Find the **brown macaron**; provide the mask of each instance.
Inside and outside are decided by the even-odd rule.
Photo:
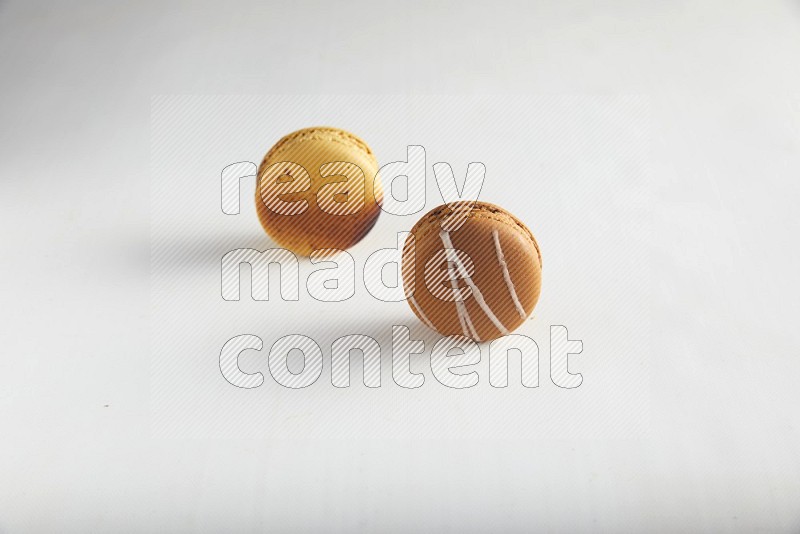
[[[327,127],[315,127],[300,130],[283,137],[268,151],[259,167],[255,198],[259,220],[263,228],[278,245],[301,255],[308,256],[317,249],[347,249],[362,239],[374,225],[380,213],[383,194],[378,173],[378,163],[369,146],[355,135],[340,129]]]
[[[488,341],[510,333],[520,326],[532,312],[540,296],[542,263],[538,245],[532,233],[521,221],[499,206],[483,202],[460,202],[437,207],[421,218],[414,226],[404,245],[402,270],[404,287],[409,305],[422,322],[443,335],[462,335],[477,341]]]

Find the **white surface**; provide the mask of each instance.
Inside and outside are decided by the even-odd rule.
[[[650,317],[652,236],[649,164],[649,103],[646,97],[418,96],[186,97],[155,97],[153,107],[151,314],[153,423],[156,437],[185,437],[478,439],[502,437],[506,439],[642,437],[649,424]],[[469,162],[483,162],[486,170],[479,198],[505,207],[531,227],[543,254],[543,291],[532,318],[513,333],[533,338],[539,346],[540,389],[521,387],[519,355],[510,358],[508,389],[493,389],[489,382],[489,344],[483,344],[476,388],[460,391],[443,386],[432,376],[431,350],[440,337],[418,321],[406,302],[384,302],[367,293],[364,280],[379,275],[364,265],[372,252],[397,246],[397,232],[408,232],[420,217],[443,202],[431,166],[446,160],[462,184]],[[253,301],[249,287],[266,283],[243,267],[239,302],[221,299],[221,258],[232,250],[276,247],[262,231],[255,212],[254,178],[240,180],[240,214],[227,216],[219,209],[221,168],[245,158],[259,162],[264,152],[283,135],[305,124],[337,124],[365,136],[382,164],[406,159],[408,144],[425,146],[427,183],[407,189],[425,191],[426,206],[411,215],[382,214],[371,232],[337,261],[352,261],[354,294],[340,302],[323,302],[309,294],[310,274],[324,266],[301,260],[298,301],[280,300],[278,279],[271,279],[270,301]],[[305,392],[280,387],[267,370],[271,345],[286,335],[307,335],[321,347],[325,361],[322,375]],[[369,335],[382,347],[382,387],[373,391],[364,387],[360,356],[352,358],[350,390],[332,387],[330,356],[333,341],[347,335]],[[258,390],[243,391],[221,379],[219,353],[229,339],[243,334],[260,336],[264,350],[241,354],[240,365],[247,373],[263,372],[269,378]],[[550,378],[550,325],[566,325],[571,339],[582,339],[586,352],[570,357],[570,371],[583,373],[586,382],[574,390],[560,389]],[[412,338],[425,341],[425,353],[411,357],[411,370],[427,376],[417,392],[398,387],[392,375],[393,348],[391,337],[393,325],[410,327]],[[526,350],[525,359],[537,358]]]
[[[335,7],[331,4],[274,8],[262,2],[224,8],[203,4],[0,4],[0,202],[4,242],[0,393],[0,532],[113,530],[122,531],[373,530],[740,531],[797,531],[800,527],[800,445],[797,274],[797,178],[800,173],[800,7],[794,2],[615,3],[615,7],[555,2],[533,8],[518,6]],[[149,263],[150,101],[152,94],[458,93],[643,94],[651,101],[652,257],[649,435],[623,439],[530,437],[337,439],[291,437],[213,440],[152,437]]]

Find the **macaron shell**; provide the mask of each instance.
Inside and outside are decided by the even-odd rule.
[[[464,300],[464,318],[468,317],[477,336],[467,327],[467,335],[482,341],[495,339],[518,328],[533,311],[541,293],[541,260],[538,246],[527,228],[502,208],[485,203],[478,203],[473,209],[468,218],[460,228],[447,234],[453,247],[466,253],[472,261],[474,269],[469,276],[480,296],[475,292]],[[413,271],[404,263],[404,284],[408,289],[412,272],[414,276],[414,302],[410,302],[412,310],[422,320],[444,335],[465,334],[465,329],[460,320],[457,303],[440,299],[443,294],[453,295],[449,281],[440,281],[445,286],[439,290],[433,287],[439,297],[434,295],[425,280],[426,262],[445,248],[440,221],[446,212],[440,212],[438,216],[425,217],[411,230],[415,237],[415,258]],[[462,279],[458,285],[463,289],[470,287]],[[409,240],[403,253],[408,254]],[[498,322],[507,332],[498,327]],[[507,270],[504,274],[503,263]]]
[[[347,249],[362,239],[374,225],[381,211],[380,206],[383,196],[380,180],[375,178],[378,168],[377,161],[366,143],[348,132],[334,128],[321,127],[301,130],[284,137],[267,153],[258,170],[259,179],[255,197],[258,216],[263,228],[278,245],[305,256],[310,255],[314,250],[327,249]],[[271,186],[263,178],[267,169],[278,162],[292,162],[303,166],[311,178],[310,190],[284,195],[285,201],[306,200],[309,205],[304,212],[292,215],[277,213],[267,207],[262,196],[262,188]],[[342,176],[321,177],[320,168],[329,162],[347,162],[357,165],[364,173],[363,180],[351,180],[346,184],[342,184],[349,194],[364,196],[363,206],[358,212],[350,214],[337,214],[324,211],[318,203],[318,193],[325,186],[343,180]]]

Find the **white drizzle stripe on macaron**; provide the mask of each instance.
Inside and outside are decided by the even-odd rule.
[[[465,303],[462,301],[460,304],[464,311],[465,315],[465,320],[469,329],[474,340],[480,342],[481,340],[476,330],[466,307]]]
[[[445,248],[445,252],[448,262],[448,272],[451,285],[458,317],[465,337],[470,337],[470,333],[477,341],[479,338],[472,322],[468,311],[463,301],[463,296],[459,287],[457,279],[453,270],[453,266],[458,260],[454,250]]]
[[[408,300],[413,307],[418,313],[423,322],[431,329],[436,330],[431,322],[418,304],[413,296],[408,296]]]
[[[490,320],[498,329],[504,335],[510,334],[508,330],[496,316],[486,302],[479,288],[475,285],[466,269],[457,256],[450,237],[449,232],[445,230],[441,230],[439,234],[449,258],[452,258],[452,261],[467,284],[471,288],[476,301],[481,308]]]
[[[502,249],[499,238],[498,232],[495,228],[492,233],[498,260],[502,269],[504,279],[514,304],[521,318],[525,319],[526,315],[525,311],[516,293]]]

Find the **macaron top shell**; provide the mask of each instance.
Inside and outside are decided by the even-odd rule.
[[[283,137],[268,152],[260,164],[255,197],[258,215],[263,228],[278,245],[301,255],[308,256],[315,250],[330,249],[345,250],[361,240],[375,223],[379,215],[383,196],[380,180],[376,178],[378,164],[374,154],[365,142],[356,136],[343,130],[327,127],[316,127],[303,129]],[[300,213],[279,213],[269,207],[265,201],[271,187],[279,187],[282,180],[293,179],[288,169],[285,176],[276,177],[274,165],[284,162],[300,165],[309,174],[310,187],[279,196],[283,202],[307,201],[307,207]],[[354,198],[363,199],[363,204],[357,212],[335,213],[340,198],[344,203]],[[361,172],[352,170],[349,177],[344,176],[343,165],[355,165]]]
[[[522,324],[532,312],[540,296],[542,263],[539,247],[532,233],[522,222],[501,207],[483,202],[477,202],[468,213],[466,220],[455,230],[445,231],[442,222],[455,209],[463,208],[464,203],[440,206],[427,214],[414,226],[404,248],[403,269],[404,286],[411,308],[421,320],[443,335],[461,334],[479,341],[492,340],[512,332]],[[457,289],[452,288],[454,273],[458,275]]]
[[[352,149],[362,152],[371,159],[373,164],[377,166],[377,161],[371,149],[365,141],[350,132],[336,128],[321,126],[301,129],[287,135],[280,139],[267,153],[262,161],[262,166],[264,161],[280,161],[279,158],[282,152],[301,142],[316,141],[321,141],[325,143],[339,143],[347,147],[348,151]]]

